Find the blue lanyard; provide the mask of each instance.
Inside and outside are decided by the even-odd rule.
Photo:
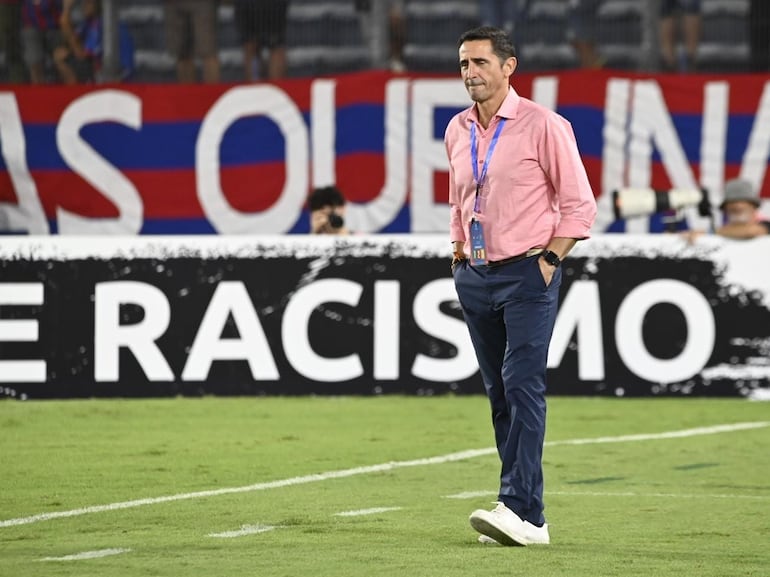
[[[486,178],[488,168],[490,161],[506,119],[500,118],[489,147],[481,170],[481,174],[479,176],[478,161],[478,145],[476,131],[476,123],[472,122],[470,130],[471,150],[471,158],[473,174],[476,185],[476,193],[474,205],[474,212],[480,212],[480,202],[479,195],[480,189]]]

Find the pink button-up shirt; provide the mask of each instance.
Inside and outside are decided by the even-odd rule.
[[[495,261],[521,254],[532,248],[545,247],[553,237],[587,239],[596,214],[596,202],[580,157],[573,131],[568,121],[559,115],[519,95],[512,88],[486,130],[479,123],[475,105],[455,115],[446,128],[445,143],[450,165],[449,193],[451,241],[465,241],[465,253],[470,254],[470,222],[473,216],[483,224],[488,260]],[[479,176],[490,144],[501,117],[506,119],[488,166],[487,175],[480,193],[479,212],[473,213],[476,189],[471,163],[470,128],[475,121],[478,146]]]

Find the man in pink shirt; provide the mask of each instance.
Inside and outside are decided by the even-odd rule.
[[[454,254],[452,270],[458,296],[475,350],[483,382],[490,401],[497,448],[502,465],[497,505],[492,511],[478,510],[471,513],[470,524],[481,534],[478,540],[509,545],[549,544],[550,539],[543,511],[542,449],[545,431],[547,354],[557,312],[562,260],[578,240],[588,238],[596,213],[596,205],[570,124],[561,116],[517,94],[508,80],[518,65],[512,44],[505,32],[488,26],[465,32],[458,41],[461,76],[474,105],[453,117],[446,130],[445,141],[450,167],[450,231]]]

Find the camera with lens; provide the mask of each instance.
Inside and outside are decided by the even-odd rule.
[[[344,221],[343,217],[335,212],[329,214],[328,222],[330,226],[334,229],[341,229],[344,225]]]
[[[613,202],[615,218],[619,219],[656,214],[669,214],[670,218],[664,219],[670,229],[674,230],[677,223],[683,219],[682,210],[689,207],[696,207],[700,216],[713,219],[712,209],[706,189],[682,189],[656,190],[649,188],[624,188],[613,191]]]

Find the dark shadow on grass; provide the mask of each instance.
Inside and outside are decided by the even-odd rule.
[[[627,479],[624,477],[601,477],[599,478],[584,479],[572,481],[565,482],[570,485],[589,485],[598,484],[615,481],[622,481]]]

